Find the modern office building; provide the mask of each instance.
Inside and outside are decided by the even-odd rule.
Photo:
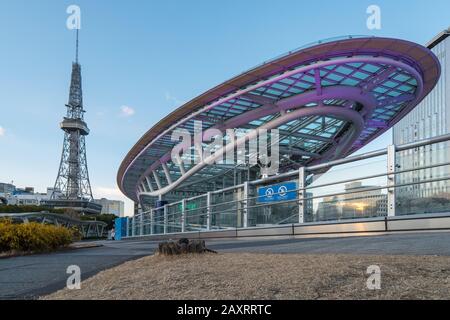
[[[94,202],[98,204],[102,205],[102,209],[101,214],[112,214],[117,216],[118,217],[124,217],[124,202],[119,200],[111,200],[104,198],[100,198],[102,199],[95,199]]]
[[[307,184],[308,177],[299,177],[291,186],[282,179],[283,175],[304,168],[347,157],[390,129],[418,104],[435,86],[440,76],[440,65],[438,59],[428,48],[405,40],[373,37],[346,37],[327,40],[303,47],[273,60],[266,62],[227,81],[188,102],[165,117],[140,138],[124,159],[118,171],[117,182],[120,189],[126,196],[139,205],[144,213],[151,210],[152,233],[198,230],[202,228],[244,227],[266,223],[279,224],[296,214],[296,222],[309,221],[311,204],[295,191],[300,186]],[[255,203],[262,186],[271,200],[267,203]],[[255,181],[266,181],[268,176],[277,188],[263,183],[256,186]],[[149,226],[142,222],[140,232],[144,234]],[[384,200],[378,194],[373,197],[373,203]],[[185,217],[180,220],[179,208],[185,211]],[[261,219],[264,214],[270,214],[270,219]],[[247,210],[249,203],[254,206],[252,210]],[[260,209],[271,206],[271,210]]]
[[[429,42],[427,46],[437,57],[441,66],[441,76],[437,84],[427,97],[393,127],[393,142],[397,145],[408,143],[450,133],[450,29],[442,32]],[[433,198],[450,200],[450,184],[448,180],[434,182],[418,184],[399,188],[397,195],[398,206],[405,208],[404,212],[415,211],[411,204],[415,203],[419,206],[428,206],[431,211],[435,211],[433,204],[427,201]],[[404,170],[448,162],[450,158],[450,146],[449,142],[444,142],[397,153],[396,161],[400,170]],[[399,184],[437,179],[450,176],[450,166],[441,166],[422,170],[418,170],[397,175],[396,182]],[[442,206],[438,206],[437,211]]]

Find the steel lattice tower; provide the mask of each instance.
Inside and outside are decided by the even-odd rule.
[[[98,209],[98,205],[94,204],[88,171],[85,138],[89,133],[89,129],[84,119],[84,113],[82,91],[81,67],[78,61],[78,31],[77,29],[76,40],[76,59],[72,64],[72,68],[69,99],[67,106],[67,113],[60,125],[61,128],[64,132],[64,139],[61,159],[58,173],[51,199],[47,204],[54,207],[71,208],[86,213],[97,213]]]

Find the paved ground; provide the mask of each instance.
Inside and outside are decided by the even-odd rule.
[[[32,299],[44,294],[48,294],[64,287],[68,276],[66,272],[68,265],[78,265],[81,269],[83,280],[101,271],[129,260],[152,254],[157,245],[157,242],[143,241],[102,241],[103,247],[85,249],[49,254],[0,259],[0,298],[4,299],[25,298]],[[438,232],[440,233],[400,234],[391,234],[367,237],[334,238],[298,239],[289,238],[285,239],[250,239],[238,240],[234,239],[224,240],[213,240],[206,242],[209,248],[223,252],[256,252],[279,253],[339,254],[402,255],[437,255],[450,256],[450,232]]]

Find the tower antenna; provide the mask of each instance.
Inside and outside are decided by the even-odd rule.
[[[76,61],[75,61],[78,65],[78,56],[79,40],[79,30],[77,27],[76,32]]]

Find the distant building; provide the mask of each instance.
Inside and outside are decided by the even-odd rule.
[[[435,88],[411,111],[393,127],[393,142],[397,145],[405,144],[450,133],[450,33],[450,29],[442,32],[429,42],[427,46],[437,57],[441,65],[441,76]],[[407,205],[411,200],[418,201],[418,199],[433,198],[449,199],[450,187],[449,179],[431,183],[417,184],[421,181],[450,176],[450,166],[441,166],[433,168],[402,173],[396,176],[396,184],[402,184],[413,183],[409,186],[398,188],[397,193],[397,204]],[[398,152],[397,155],[397,163],[400,170],[404,170],[447,162],[450,157],[450,143],[446,142]]]
[[[53,193],[53,188],[47,188],[47,193],[39,193],[35,192],[35,188],[33,187],[18,188],[11,184],[4,183],[0,183],[0,197],[5,201],[1,201],[11,205],[34,205],[38,206],[42,205],[43,201],[50,199]]]
[[[111,200],[104,198],[100,199],[95,199],[94,202],[95,203],[102,205],[102,209],[101,214],[113,214],[117,216],[118,217],[124,217],[124,202],[119,200]]]
[[[10,204],[21,205],[34,205],[38,206],[42,205],[42,202],[46,200],[50,199],[51,195],[48,192],[51,188],[47,188],[47,192],[48,193],[39,193],[35,192],[33,187],[26,187],[24,188],[16,188],[16,189],[10,202]]]
[[[361,181],[350,183],[345,185],[345,194],[331,197],[325,197],[321,203],[319,203],[316,215],[316,221],[335,220],[353,218],[371,217],[378,216],[387,216],[387,195],[382,193],[380,188],[376,190],[377,186],[363,186]]]
[[[0,193],[5,193],[3,194],[11,193],[11,194],[15,191],[16,187],[12,184],[6,183],[0,183]]]

